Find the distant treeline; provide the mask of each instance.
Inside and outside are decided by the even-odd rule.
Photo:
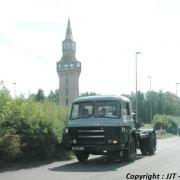
[[[174,94],[170,92],[163,92],[161,91],[157,92],[153,91],[149,92],[149,91],[145,93],[138,91],[137,95],[138,97],[138,112],[139,120],[146,123],[153,121],[150,118],[150,104],[152,108],[152,117],[157,114],[163,115],[163,114],[175,116],[180,116],[180,98]],[[129,94],[131,95],[127,95],[125,96],[129,97],[132,103],[132,108],[135,113],[136,98],[136,94],[134,93]]]

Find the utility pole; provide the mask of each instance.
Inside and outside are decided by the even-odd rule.
[[[14,98],[16,98],[16,83],[15,82],[13,83],[14,87]]]
[[[149,89],[150,93],[150,123],[152,120],[152,98],[151,85],[151,76],[148,76],[150,83],[149,81],[150,85],[150,91]]]
[[[137,87],[138,77],[137,70],[138,72],[137,63],[137,58],[138,54],[141,54],[141,52],[136,52],[135,55],[135,65],[136,79],[136,121],[138,121],[138,97],[137,90],[138,92]]]
[[[176,96],[178,96],[178,86],[180,83],[176,83]]]

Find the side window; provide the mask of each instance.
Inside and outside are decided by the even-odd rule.
[[[127,115],[130,115],[130,107],[129,103],[126,103],[126,105]]]
[[[123,102],[123,115],[130,115],[130,106],[128,102]]]

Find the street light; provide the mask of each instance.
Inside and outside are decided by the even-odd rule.
[[[152,98],[151,95],[152,97],[151,92],[151,76],[148,76],[150,83],[150,123],[152,119]]]
[[[137,89],[137,77],[138,79],[137,74],[137,58],[138,54],[141,54],[141,52],[136,52],[135,55],[135,65],[136,79],[136,121],[138,121],[138,102]]]
[[[180,83],[176,83],[176,97],[177,95],[177,90],[178,86]]]
[[[15,82],[13,83],[14,87],[14,99],[16,96],[16,83]]]
[[[4,81],[2,80],[0,80],[0,85],[3,85]]]

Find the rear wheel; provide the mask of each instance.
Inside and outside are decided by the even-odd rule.
[[[125,161],[134,161],[136,157],[136,150],[135,141],[133,137],[131,136],[130,136],[128,144],[128,149],[124,150],[123,153],[123,154]]]
[[[156,150],[156,137],[155,133],[150,133],[148,138],[144,140],[143,144],[142,144],[140,149],[142,154],[145,155],[150,154],[150,155],[154,154],[154,153]]]
[[[156,137],[154,133],[152,133],[149,138],[149,146],[148,144],[149,148],[148,147],[149,150],[148,151],[150,155],[154,154],[154,153],[156,150]]]
[[[89,153],[85,151],[77,151],[75,152],[76,158],[77,158],[79,162],[84,163],[86,162],[89,156]]]
[[[146,147],[145,144],[142,148],[141,146],[141,150],[140,148],[142,155],[146,155],[147,153]]]

